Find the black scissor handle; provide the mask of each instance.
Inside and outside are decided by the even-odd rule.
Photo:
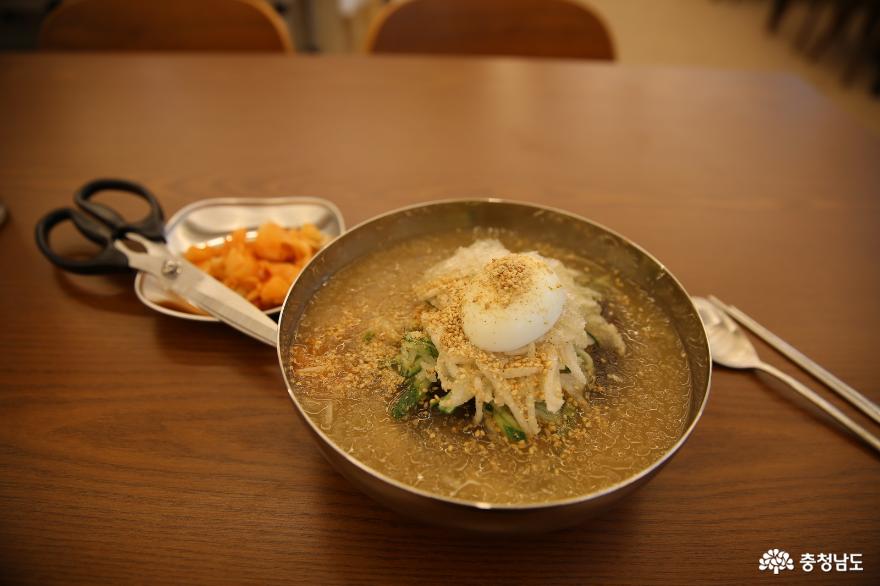
[[[130,231],[138,233],[151,240],[158,241],[164,241],[164,213],[158,201],[144,186],[130,181],[119,179],[98,179],[88,183],[79,190],[74,196],[74,200],[77,206],[99,219],[113,230],[113,236],[119,238],[124,237],[125,233]],[[128,222],[117,212],[111,208],[98,202],[91,201],[92,197],[100,192],[109,190],[120,191],[133,194],[147,201],[150,209],[147,215],[142,219],[135,222]]]
[[[53,264],[65,270],[80,274],[100,274],[125,271],[129,268],[127,257],[113,246],[114,236],[111,228],[71,208],[60,208],[50,212],[37,222],[35,232],[36,242],[41,251]],[[66,220],[72,221],[80,232],[90,240],[95,243],[103,246],[102,250],[92,257],[87,259],[74,259],[57,254],[50,246],[50,233],[55,226]]]

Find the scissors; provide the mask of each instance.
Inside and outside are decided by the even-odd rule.
[[[143,185],[120,179],[100,179],[88,183],[74,194],[74,207],[57,209],[48,213],[36,223],[35,235],[38,248],[54,265],[68,272],[90,275],[139,270],[153,275],[165,289],[182,297],[194,305],[240,331],[270,345],[276,345],[277,324],[244,298],[190,263],[172,253],[165,244],[164,229],[164,213],[157,199]],[[89,259],[76,259],[63,256],[54,251],[50,244],[50,235],[55,225],[70,220],[82,235],[103,248]],[[97,193],[110,190],[130,194],[145,200],[149,206],[148,215],[135,222],[129,222],[113,208],[91,200]],[[132,247],[132,242],[139,244],[145,251],[140,251]]]

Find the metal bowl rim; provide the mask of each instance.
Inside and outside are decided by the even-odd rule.
[[[707,370],[706,389],[703,400],[690,425],[684,431],[678,441],[653,463],[636,474],[601,490],[570,498],[524,504],[493,503],[467,500],[444,496],[408,485],[373,469],[344,451],[319,428],[299,403],[291,386],[285,365],[290,348],[281,348],[281,328],[288,305],[288,301],[298,282],[297,276],[282,305],[276,342],[276,347],[279,363],[289,396],[302,419],[306,421],[315,435],[340,456],[368,475],[413,495],[468,509],[489,510],[524,511],[569,506],[600,499],[638,482],[656,472],[673,457],[690,436],[704,413],[710,395],[712,368],[711,355],[707,337],[703,328],[701,337],[707,358]],[[300,275],[327,250],[345,236],[387,217],[411,210],[437,205],[460,204],[504,204],[552,212],[595,226],[629,244],[656,264],[684,294],[696,319],[701,320],[691,297],[671,271],[647,250],[623,235],[598,223],[568,211],[545,205],[493,197],[481,198],[456,198],[435,200],[399,207],[364,220],[325,245],[303,268]]]

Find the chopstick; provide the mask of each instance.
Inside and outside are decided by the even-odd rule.
[[[800,367],[825,384],[840,396],[848,401],[876,423],[880,424],[880,407],[809,358],[737,308],[726,304],[711,294],[708,298],[725,310],[730,316]]]

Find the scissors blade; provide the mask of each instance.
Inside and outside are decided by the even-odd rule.
[[[210,314],[231,326],[267,344],[275,346],[277,335],[277,324],[243,297],[216,280],[191,265],[187,268],[198,271],[200,280],[193,285],[175,288],[175,292]],[[182,267],[182,272],[188,269]]]
[[[126,236],[146,247],[147,253],[134,252],[118,240],[114,242],[114,246],[125,254],[131,267],[150,273],[158,279],[165,288],[175,293],[220,320],[246,334],[272,346],[276,346],[277,324],[243,297],[184,259],[173,255],[164,244],[155,243],[135,233],[130,233]]]

